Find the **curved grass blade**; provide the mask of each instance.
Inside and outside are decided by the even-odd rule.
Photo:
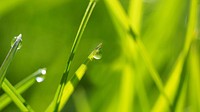
[[[22,35],[20,34],[17,38],[16,36],[16,40],[15,40],[13,45],[12,45],[10,50],[7,55],[2,65],[1,64],[0,73],[0,88],[1,88],[3,81],[4,80],[7,69],[9,66],[11,62],[14,57],[16,52],[22,41]]]
[[[67,80],[71,64],[72,60],[73,60],[76,50],[81,39],[83,33],[85,29],[89,19],[96,4],[96,0],[90,0],[89,5],[88,5],[85,13],[80,25],[74,41],[70,54],[70,55],[67,62],[66,68],[63,75],[59,86],[57,91],[58,95],[55,96],[55,103],[56,101],[55,110],[53,111],[57,111],[59,107],[60,102],[64,88],[67,82]]]
[[[42,69],[40,69],[35,72],[26,78],[24,79],[14,86],[16,88],[17,92],[17,93],[21,94],[27,90],[29,88],[36,82],[36,78],[39,77],[40,77],[46,74],[46,69],[44,68]],[[1,101],[0,106],[0,111],[4,108],[9,104],[13,101],[12,100],[7,94],[8,93],[4,93],[0,98],[0,103]],[[3,85],[6,85],[5,81],[4,83],[3,81]]]
[[[29,106],[31,105],[28,105],[24,99],[17,91],[7,79],[4,79],[4,82],[2,86],[3,90],[7,93],[16,105],[18,106],[20,110],[24,112],[29,112],[27,111],[32,112],[33,112],[33,109]]]
[[[87,66],[89,63],[90,62],[94,59],[99,59],[101,58],[101,54],[100,54],[102,46],[102,43],[98,45],[92,52],[85,61],[77,70],[70,80],[67,83],[64,87],[63,91],[62,95],[63,94],[60,101],[60,105],[56,111],[61,111],[61,110],[64,106],[65,104],[68,100],[71,95],[74,91],[74,90],[84,75],[87,69]],[[47,109],[46,112],[52,112],[54,110],[55,112],[54,102],[52,102]]]

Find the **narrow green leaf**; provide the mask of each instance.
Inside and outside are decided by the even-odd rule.
[[[185,80],[181,91],[180,94],[177,104],[175,108],[175,112],[184,112],[186,108],[185,106],[186,102],[186,99],[188,87],[188,78],[187,76]]]
[[[3,81],[5,77],[6,72],[11,62],[14,57],[16,52],[22,41],[22,36],[21,33],[18,37],[14,37],[15,40],[12,46],[11,47],[11,48],[6,57],[2,65],[1,64],[0,73],[0,88],[1,88]]]
[[[189,65],[188,63],[189,73],[189,101],[190,108],[191,110],[189,111],[195,112],[199,112],[200,110],[200,106],[199,108],[200,102],[200,98],[199,93],[200,95],[200,75],[199,77],[200,73],[200,51],[199,53],[200,49],[198,48],[200,45],[200,41],[197,43],[196,41],[194,44],[191,48],[189,59]]]
[[[74,91],[76,87],[84,75],[87,69],[87,66],[89,63],[90,62],[94,59],[100,59],[101,57],[101,52],[102,44],[99,44],[92,52],[85,61],[77,70],[70,80],[67,83],[64,87],[62,95],[63,93],[63,96],[59,99],[61,99],[60,101],[60,105],[57,111],[61,111],[65,104],[68,100],[71,95]],[[55,111],[54,102],[53,100],[47,109],[46,112],[52,112],[54,109]]]
[[[42,69],[40,69],[35,72],[29,76],[18,83],[14,86],[19,94],[21,94],[27,90],[29,88],[36,82],[36,78],[39,77],[41,77],[41,75],[45,75],[46,73],[46,69],[44,68]],[[4,108],[9,104],[13,101],[12,100],[7,94],[8,93],[4,93],[0,98],[0,103],[1,101],[0,106],[0,111]],[[3,81],[3,85],[6,85],[5,81],[4,83]]]
[[[33,112],[33,109],[29,106],[31,105],[28,105],[26,101],[24,99],[17,91],[7,79],[4,79],[4,83],[2,85],[3,90],[7,93],[14,102],[20,109],[21,111],[25,112],[30,111],[28,112]]]
[[[57,91],[58,94],[56,95],[54,99],[55,99],[55,110],[53,111],[58,111],[58,110],[62,96],[63,96],[63,92],[65,85],[66,85],[69,72],[71,64],[73,60],[76,50],[81,39],[83,33],[85,29],[89,19],[93,11],[96,4],[96,1],[94,0],[90,0],[90,1],[85,13],[80,25],[74,41],[70,54],[70,55],[67,62],[66,68],[63,75],[59,85]]]

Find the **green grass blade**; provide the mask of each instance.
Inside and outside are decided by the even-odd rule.
[[[197,22],[197,14],[198,4],[197,0],[191,0],[190,3],[190,9],[189,20],[187,30],[186,38],[183,50],[181,52],[176,62],[173,70],[169,76],[170,76],[165,87],[165,91],[167,94],[167,95],[171,102],[173,102],[175,97],[176,92],[179,85],[181,74],[185,60],[186,60],[186,56],[188,55],[189,49],[191,45],[191,43],[195,38],[196,35],[194,35],[195,33]],[[167,105],[162,96],[160,96],[157,101],[155,105],[154,106],[153,111],[157,112],[158,111],[162,111],[167,109]]]
[[[164,91],[164,87],[161,79],[158,73],[153,64],[149,58],[150,57],[147,52],[143,44],[138,37],[137,39],[135,38],[139,35],[133,30],[135,30],[133,26],[130,22],[130,20],[126,14],[118,0],[104,0],[110,12],[111,12],[111,16],[114,16],[118,22],[125,31],[136,41],[136,45],[138,49],[138,50],[143,58],[152,78],[159,90],[162,94],[166,100],[169,104],[170,105],[171,105],[169,100],[165,92]]]
[[[129,11],[128,15],[129,15],[131,25],[133,26],[133,30],[134,29],[136,34],[140,35],[141,24],[142,16],[142,9],[143,5],[142,0],[131,0],[130,3],[129,10],[127,11]]]
[[[92,0],[90,1],[85,13],[80,25],[74,41],[70,54],[69,58],[68,59],[66,68],[63,75],[59,86],[57,91],[58,95],[55,96],[55,103],[56,101],[55,107],[55,111],[57,111],[59,107],[60,102],[64,88],[67,82],[67,80],[71,64],[72,61],[74,57],[76,50],[81,39],[83,33],[85,29],[89,19],[93,11],[96,4],[96,1],[94,0]]]
[[[45,75],[46,73],[46,69],[44,68],[42,69],[40,69],[35,72],[29,76],[18,83],[14,86],[19,94],[22,94],[24,92],[33,85],[36,81],[36,77],[40,77],[41,75]],[[12,100],[5,92],[0,98],[0,103],[1,101],[0,106],[0,111],[4,108],[13,101]],[[3,82],[4,85],[7,83]]]
[[[134,77],[134,71],[132,70],[130,65],[129,64],[125,65],[124,63],[124,67],[122,73],[123,71],[122,78],[121,86],[120,90],[121,88],[119,95],[120,93],[119,102],[120,102],[119,111],[122,112],[122,111],[125,112],[131,112],[133,110],[133,106],[132,106],[134,99],[134,88],[135,90],[134,85],[135,85],[134,82],[135,82]]]
[[[21,34],[17,37],[16,38],[16,39],[14,43],[11,47],[11,48],[6,57],[2,65],[1,64],[0,73],[0,88],[1,88],[3,81],[5,77],[6,72],[11,62],[14,57],[17,50],[22,41],[21,36],[22,38]]]
[[[60,101],[60,105],[57,111],[61,111],[61,110],[64,106],[65,104],[68,100],[71,95],[74,91],[74,90],[84,75],[87,69],[87,67],[88,63],[92,61],[94,59],[99,59],[101,58],[101,54],[100,54],[102,46],[102,44],[99,44],[92,52],[81,66],[80,66],[72,77],[67,83],[64,87],[62,95],[63,93],[64,95],[59,99],[61,99]],[[52,112],[53,110],[55,111],[54,101],[53,100],[47,109],[46,112]]]
[[[200,45],[200,40],[197,45],[197,41],[191,48],[191,51],[190,52],[188,68],[189,68],[189,90],[188,88],[189,92],[189,102],[190,108],[191,110],[189,111],[199,112],[200,110],[200,106],[199,108],[200,102],[200,95],[199,97],[200,91],[200,75],[199,77],[200,71],[200,49],[198,48]]]
[[[185,106],[187,93],[188,87],[188,77],[186,77],[186,78],[183,85],[180,95],[178,100],[177,105],[175,108],[175,112],[184,112],[185,108],[186,110]]]
[[[30,111],[28,112],[33,112],[33,109],[28,105],[24,99],[17,91],[7,79],[4,79],[4,83],[2,85],[3,90],[8,94],[13,101],[19,108],[21,111],[25,112]]]

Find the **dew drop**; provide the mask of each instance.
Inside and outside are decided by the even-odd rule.
[[[44,76],[46,74],[46,70],[44,69],[42,69],[41,72]]]
[[[44,81],[44,77],[36,77],[36,81],[39,82],[39,83]]]
[[[35,79],[38,83],[39,81],[39,83],[44,81],[46,73],[46,69],[41,69],[40,71],[40,75],[38,75]]]
[[[98,60],[102,58],[102,51],[101,50],[97,50],[93,57],[94,59]]]
[[[13,38],[11,42],[11,47],[13,47],[13,46],[17,40],[20,40],[20,42],[17,49],[19,50],[22,46],[22,41],[21,37],[22,39],[22,34],[19,34],[19,36]]]

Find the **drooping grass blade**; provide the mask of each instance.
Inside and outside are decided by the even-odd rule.
[[[19,94],[23,93],[24,92],[29,88],[37,81],[36,78],[42,77],[40,78],[44,77],[44,76],[46,73],[46,69],[44,68],[42,69],[40,69],[35,72],[26,78],[24,79],[14,86]],[[0,111],[5,107],[12,102],[12,99],[6,94],[8,93],[4,93],[1,97],[0,95],[0,103],[1,101],[0,106]],[[6,85],[5,81],[4,83],[3,81],[3,85]]]
[[[57,90],[58,95],[55,96],[55,100],[56,104],[55,105],[55,110],[53,111],[57,111],[59,107],[60,102],[64,88],[67,82],[67,80],[71,64],[72,61],[74,57],[76,50],[81,39],[83,33],[85,29],[89,19],[96,4],[96,0],[90,0],[89,5],[88,5],[85,13],[80,25],[74,41],[70,54],[70,55],[67,62],[66,68],[63,75]]]
[[[15,39],[12,46],[11,47],[11,48],[6,57],[2,65],[1,64],[0,73],[0,88],[1,88],[3,81],[5,77],[6,72],[11,62],[14,57],[16,52],[19,48],[22,41],[22,36],[20,33],[20,35],[14,38]]]
[[[84,75],[87,69],[87,66],[89,63],[90,62],[94,59],[101,59],[101,50],[102,44],[99,44],[92,52],[85,61],[77,70],[70,80],[67,83],[64,87],[63,91],[62,95],[63,94],[60,101],[60,105],[57,109],[56,111],[61,111],[61,110],[64,106],[65,104],[68,100],[71,95],[78,84]],[[52,101],[52,102],[47,109],[46,112],[52,112],[53,110],[55,111],[54,101]]]

